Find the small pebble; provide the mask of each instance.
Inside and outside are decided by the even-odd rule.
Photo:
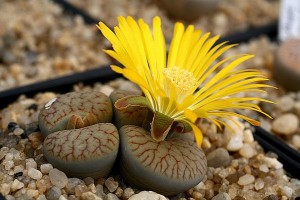
[[[84,200],[103,200],[103,198],[99,197],[93,193],[91,192],[86,192],[82,194],[81,199]]]
[[[128,199],[133,195],[135,194],[133,189],[131,188],[128,188],[124,189],[123,195],[123,199],[127,200]]]
[[[29,188],[26,192],[26,193],[29,197],[33,197],[36,198],[40,195],[39,194],[38,190],[30,189]]]
[[[29,158],[25,160],[26,164],[26,169],[29,170],[27,169],[32,168],[37,169],[37,165],[36,161],[32,158]]]
[[[92,184],[88,185],[89,192],[90,191],[94,193],[96,193],[96,188],[95,184]]]
[[[84,183],[87,185],[94,184],[94,179],[91,177],[87,177],[83,179]]]
[[[19,136],[23,134],[24,132],[24,130],[23,129],[18,127],[19,128],[14,129],[13,134],[17,136]]]
[[[269,171],[269,169],[267,165],[265,164],[263,164],[259,166],[259,170],[265,173],[268,173]]]
[[[106,200],[119,200],[119,199],[115,194],[111,193],[109,193],[108,195],[107,193]],[[140,198],[140,200],[141,200],[141,199]],[[146,200],[146,199],[145,198],[145,200]]]
[[[100,197],[104,198],[106,195],[103,190],[103,185],[99,184],[97,184],[96,187],[96,193],[95,194]]]
[[[230,196],[226,193],[220,192],[220,193],[213,197],[212,200],[231,200]]]
[[[293,190],[293,189],[287,186],[284,186],[281,190],[283,194],[284,195],[288,197],[289,198],[293,197],[292,196],[294,191]]]
[[[105,186],[107,187],[110,192],[114,192],[118,187],[119,185],[117,181],[114,181],[113,177],[108,177],[110,178],[107,178],[105,182]]]
[[[240,177],[238,181],[238,184],[242,186],[243,186],[253,183],[255,181],[255,177],[253,175],[249,174],[245,174],[245,175]]]
[[[4,165],[5,170],[9,171],[11,169],[14,167],[14,162],[12,160],[8,160],[8,161],[2,163],[5,163],[5,167]]]
[[[38,200],[47,200],[46,196],[42,194],[38,196],[37,199]]]
[[[244,138],[244,142],[246,143],[250,143],[254,141],[253,134],[251,130],[249,129],[245,129],[243,133]]]
[[[29,168],[28,171],[28,176],[33,179],[38,180],[42,178],[42,173],[40,171],[33,168]]]
[[[40,167],[41,172],[44,174],[48,174],[53,168],[52,164],[48,163],[44,164],[43,163]]]
[[[66,190],[68,194],[75,194],[75,188],[77,185],[84,184],[84,183],[81,179],[75,178],[70,178],[69,177],[68,182],[66,185]],[[103,192],[103,187],[102,190]]]
[[[272,125],[272,129],[275,133],[283,135],[290,135],[296,132],[297,129],[299,125],[299,120],[297,116],[291,113],[287,113],[289,114],[284,114],[278,117],[274,120],[273,119]]]
[[[88,189],[86,185],[77,185],[75,188],[75,196],[79,197],[82,196],[83,193],[88,192]]]
[[[214,150],[207,155],[207,166],[216,168],[220,167],[224,167],[228,165],[229,165],[230,161],[230,157],[228,151],[226,149],[222,148],[219,148]]]
[[[294,146],[295,147],[298,149],[300,149],[300,135],[293,135],[292,139],[292,143]]]
[[[3,182],[0,186],[0,193],[4,195],[5,196],[9,194],[10,192],[10,188],[11,188],[10,184],[4,183]]]
[[[292,110],[294,106],[295,102],[293,98],[291,96],[287,95],[280,97],[276,102],[276,107],[282,112],[287,112]]]
[[[233,118],[234,121],[230,120],[226,120],[226,124],[227,123],[229,127],[225,127],[224,131],[224,135],[225,139],[227,142],[226,149],[229,151],[238,151],[243,145],[244,136],[243,131],[245,127],[243,123],[240,122],[237,118]],[[232,128],[229,128],[230,127]]]
[[[159,194],[151,191],[143,191],[130,197],[129,200],[167,200],[167,198],[162,195]]]
[[[60,188],[59,188],[55,186],[54,186],[50,188],[47,193],[46,196],[48,200],[56,200],[61,196],[61,192]]]
[[[240,155],[241,155],[246,158],[250,158],[256,155],[256,151],[255,150],[250,144],[246,143],[239,151]]]
[[[58,200],[68,200],[65,196],[61,195]]]
[[[295,103],[294,107],[294,111],[295,113],[298,117],[299,119],[300,117],[300,101],[299,101]]]
[[[55,168],[51,170],[50,169],[49,176],[51,183],[59,188],[64,188],[68,182],[68,179],[65,173]]]
[[[264,160],[269,168],[272,168],[270,167],[277,169],[281,169],[283,167],[282,163],[281,163],[275,158],[263,157],[262,159]]]
[[[14,192],[24,187],[24,183],[20,182],[19,180],[15,179],[11,185],[11,191]]]
[[[191,195],[194,199],[199,199],[203,197],[203,196],[200,192],[196,191],[193,191]]]
[[[119,187],[118,187],[115,192],[115,193],[118,198],[122,197],[123,193],[123,189]]]
[[[261,178],[257,178],[255,181],[255,182],[254,186],[256,190],[260,190],[264,188],[264,182]]]
[[[28,138],[31,143],[33,149],[39,148],[37,147],[42,144],[43,140],[43,137],[41,133],[39,132],[35,132],[31,133],[28,137]]]

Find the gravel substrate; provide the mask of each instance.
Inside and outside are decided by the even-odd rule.
[[[269,99],[277,104],[261,104],[262,109],[272,116],[273,120],[268,118],[257,114],[257,113],[246,111],[247,115],[257,119],[260,121],[263,128],[279,137],[288,143],[292,147],[299,151],[300,151],[300,127],[299,123],[300,119],[300,91],[296,92],[290,92],[286,90],[281,86],[274,80],[273,73],[275,58],[275,52],[278,46],[278,44],[269,40],[269,39],[265,37],[260,38],[251,40],[248,44],[241,44],[236,48],[232,49],[225,53],[224,56],[234,55],[240,53],[248,53],[256,55],[251,61],[245,63],[244,66],[246,68],[256,68],[264,71],[271,80],[270,84],[277,87],[279,89],[273,89],[269,90],[264,94],[264,98]]]
[[[64,14],[60,6],[49,0],[32,0],[28,1],[18,0],[1,0],[0,13],[0,91],[10,88],[71,73],[82,71],[108,63],[107,57],[102,53],[103,45],[103,41],[95,25],[86,25],[80,16],[75,17]]]
[[[212,32],[212,34],[219,34],[223,35],[238,31],[244,30],[250,27],[254,27],[268,24],[278,20],[280,0],[255,0],[251,1],[229,0],[224,0],[220,1],[216,0],[213,2],[219,2],[218,8],[210,14],[205,13],[197,19],[189,22],[183,21],[185,23],[191,23],[206,32]],[[96,0],[89,0],[85,1],[77,0],[67,0],[72,4],[85,11],[96,19],[100,19],[108,25],[112,27],[117,25],[116,18],[120,15],[126,16],[130,15],[136,18],[143,18],[147,23],[151,23],[153,17],[157,15],[161,17],[167,33],[167,37],[172,35],[173,24],[179,19],[172,19],[164,8],[164,4],[159,0],[145,0],[141,1],[133,0],[104,0],[100,1]],[[179,4],[184,1],[178,1]]]
[[[16,101],[1,111],[0,162],[0,192],[8,199],[27,199],[36,198],[40,200],[45,199],[105,199],[109,200],[126,199],[132,200],[149,198],[154,199],[178,199],[182,200],[205,199],[244,199],[248,200],[255,199],[292,199],[300,195],[300,180],[289,178],[274,154],[264,152],[262,148],[254,139],[249,124],[236,120],[240,127],[235,126],[232,122],[233,131],[228,129],[218,130],[216,126],[206,121],[202,121],[199,125],[205,134],[204,141],[202,147],[208,157],[208,170],[204,181],[189,190],[174,197],[166,197],[147,191],[141,191],[130,187],[130,183],[124,183],[116,169],[110,177],[97,179],[87,178],[82,180],[72,177],[68,177],[62,172],[56,169],[45,160],[42,151],[42,138],[37,126],[37,117],[40,109],[45,103],[57,95],[53,93],[41,93],[32,98],[21,97]],[[118,79],[105,85],[97,84],[93,88],[95,90],[99,90],[106,94],[110,94],[116,88],[138,90],[135,85],[122,79]],[[92,88],[78,85],[73,90],[91,90]]]

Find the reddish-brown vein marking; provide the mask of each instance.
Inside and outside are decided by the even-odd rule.
[[[58,123],[74,114],[78,113],[80,110],[82,114],[87,113],[85,114],[91,113],[95,115],[98,120],[99,120],[108,112],[107,108],[110,102],[108,98],[100,98],[104,95],[102,93],[94,92],[88,92],[78,93],[72,92],[74,93],[70,93],[58,96],[56,101],[51,105],[49,109],[45,109],[42,113],[42,116],[47,127],[52,128]]]
[[[96,125],[92,127],[86,127],[84,132],[81,132],[81,129],[77,129],[57,132],[52,134],[48,136],[46,140],[45,145],[47,149],[53,156],[58,157],[63,160],[84,160],[105,155],[113,151],[118,146],[116,146],[118,138],[117,136],[118,132],[112,130],[110,125],[105,125],[111,130],[101,130],[100,125]],[[85,148],[75,153],[75,141],[79,140],[83,142]],[[70,152],[62,152],[62,146],[68,144],[66,143],[71,143],[71,148]],[[104,133],[105,137],[102,137]]]
[[[132,126],[127,126],[128,135],[128,141],[130,149],[134,155],[138,158],[144,167],[152,169],[152,170],[163,174],[172,178],[185,179],[192,179],[196,178],[199,174],[203,174],[205,167],[203,163],[198,161],[204,157],[202,152],[191,142],[174,139],[167,142],[165,141],[160,143],[155,146],[155,143],[149,139],[150,137],[145,136],[145,131],[139,128],[136,128]],[[154,149],[151,145],[156,147]],[[162,145],[164,142],[165,146]],[[182,172],[182,175],[179,173]],[[137,139],[142,138],[144,139]]]

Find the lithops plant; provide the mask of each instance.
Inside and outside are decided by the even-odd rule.
[[[51,133],[67,129],[81,128],[87,126],[99,123],[111,122],[112,116],[112,105],[110,100],[107,96],[100,92],[95,91],[93,92],[86,91],[84,92],[72,92],[58,96],[58,97],[49,101],[42,109],[39,115],[39,126],[42,134],[45,137]]]
[[[39,125],[41,132],[45,138],[43,148],[46,159],[56,167],[70,176],[83,177],[91,176],[92,177],[100,177],[107,176],[113,166],[118,153],[119,143],[119,137],[117,129],[113,124],[104,122],[111,122],[112,116],[112,105],[110,99],[102,93],[97,91],[85,91],[81,92],[73,92],[61,95],[56,98],[49,101],[40,112],[39,117]]]
[[[190,140],[183,140],[182,138],[172,137],[161,142],[156,142],[144,128],[131,125],[125,125],[119,130],[121,143],[120,142],[121,157],[121,173],[126,180],[133,185],[139,188],[155,191],[165,195],[174,195],[187,190],[198,184],[203,178],[206,173],[207,164],[205,156],[202,150],[198,148],[195,142]]]
[[[125,97],[129,97],[134,96],[138,98],[136,99],[143,99],[142,95],[137,95],[135,92],[122,90],[115,90],[110,94],[110,98],[114,107],[114,114],[113,116],[114,120],[114,124],[119,128],[120,128],[125,125],[134,125],[146,128],[147,129],[149,128],[153,113],[147,108],[143,106],[136,105],[136,106],[125,105],[116,107],[116,103],[120,100]]]
[[[256,111],[266,115],[253,101],[260,102],[271,102],[262,98],[252,97],[240,97],[233,96],[241,92],[253,91],[264,92],[261,88],[272,87],[259,82],[268,80],[260,71],[248,69],[244,70],[235,70],[239,64],[253,57],[253,55],[241,55],[233,56],[216,61],[225,52],[236,45],[226,45],[226,42],[215,45],[220,36],[209,38],[209,33],[201,34],[201,30],[194,30],[194,26],[190,25],[186,30],[182,23],[176,23],[174,30],[174,35],[167,55],[165,41],[161,26],[161,21],[159,17],[153,18],[153,27],[151,28],[141,19],[137,21],[130,16],[126,18],[122,16],[118,18],[119,24],[112,32],[104,23],[100,22],[97,26],[103,34],[112,44],[112,50],[105,50],[106,53],[121,63],[125,67],[111,66],[115,72],[123,74],[126,78],[140,86],[145,96],[127,96],[117,100],[114,104],[116,110],[120,110],[132,108],[148,108],[152,113],[149,132],[140,127],[127,125],[120,128],[121,171],[124,178],[139,187],[160,192],[169,195],[181,192],[195,185],[201,181],[206,171],[206,159],[200,147],[203,139],[202,132],[196,125],[196,120],[200,118],[209,119],[219,127],[228,126],[220,118],[229,119],[233,116],[237,116],[255,125],[259,125],[259,122],[246,116],[235,113],[233,109],[247,109]],[[196,142],[177,136],[191,129],[193,131]]]
[[[97,124],[77,129],[58,131],[48,135],[44,141],[44,155],[51,164],[63,171],[69,176],[74,176],[83,178],[86,177],[103,177],[108,175],[114,163],[117,156],[119,145],[119,135],[115,126],[110,123],[99,123]]]
[[[81,177],[89,175],[95,176],[106,176],[115,161],[117,151],[119,148],[120,168],[121,174],[128,183],[142,189],[151,190],[167,195],[173,195],[184,191],[198,184],[204,177],[207,167],[206,157],[201,149],[202,133],[195,123],[198,118],[205,118],[210,120],[218,126],[226,125],[220,118],[230,119],[231,116],[237,116],[255,125],[260,123],[250,118],[236,113],[232,110],[238,108],[253,110],[265,114],[259,107],[250,101],[263,102],[270,102],[264,99],[253,97],[244,97],[240,98],[232,96],[240,92],[251,91],[263,92],[262,88],[270,86],[256,82],[267,80],[258,70],[233,70],[242,62],[252,57],[252,55],[240,55],[215,62],[224,52],[234,46],[223,43],[213,46],[219,36],[208,39],[209,34],[201,35],[201,31],[195,30],[193,26],[189,26],[185,31],[184,24],[176,23],[174,31],[174,37],[170,45],[168,60],[166,56],[166,47],[159,17],[153,18],[153,32],[143,20],[136,21],[130,17],[119,17],[119,25],[113,33],[104,23],[99,23],[98,27],[106,38],[112,43],[113,50],[106,50],[107,53],[123,64],[123,68],[113,65],[112,69],[140,86],[144,96],[130,94],[123,91],[115,91],[110,97],[113,103],[103,94],[96,92],[82,92],[65,94],[48,103],[41,112],[39,119],[41,130],[46,137],[44,144],[45,156],[49,161],[68,174]],[[112,108],[115,120],[111,125]],[[194,138],[189,137],[188,131],[192,131]],[[229,64],[218,70],[225,62]],[[119,128],[118,134],[113,124]],[[212,72],[217,75],[211,77]]]

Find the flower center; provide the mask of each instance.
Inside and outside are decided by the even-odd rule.
[[[170,68],[165,68],[163,69],[163,73],[168,80],[178,89],[185,92],[195,87],[197,80],[194,78],[193,73],[181,68],[177,67],[172,67]]]

